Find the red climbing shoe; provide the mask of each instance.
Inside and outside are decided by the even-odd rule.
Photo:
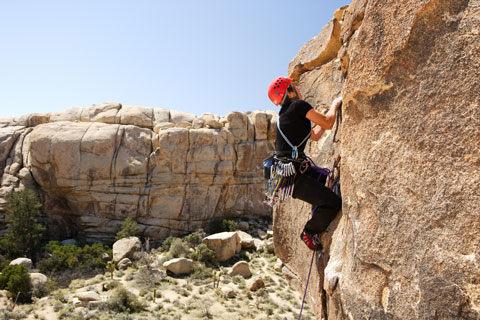
[[[322,250],[322,246],[321,243],[316,235],[310,236],[306,234],[303,230],[300,236],[301,240],[306,244],[308,248],[314,251],[320,251]]]

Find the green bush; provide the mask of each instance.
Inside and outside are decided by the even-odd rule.
[[[133,294],[122,286],[119,286],[114,292],[111,296],[107,303],[110,309],[117,312],[127,312],[131,313],[138,312],[144,310],[144,306],[140,303],[136,295]]]
[[[203,262],[207,265],[212,266],[217,266],[217,262],[215,256],[215,251],[214,251],[210,249],[204,244],[200,244],[196,249],[191,255],[191,258],[194,260]]]
[[[235,220],[227,219],[216,219],[211,222],[209,228],[211,233],[230,232],[238,230],[238,224]]]
[[[120,230],[116,235],[116,240],[120,240],[120,239],[129,237],[133,236],[137,236],[136,235],[139,229],[137,225],[137,223],[133,218],[129,217],[127,217],[123,222]]]
[[[17,256],[24,255],[31,257],[40,249],[40,244],[43,237],[45,229],[37,220],[41,213],[41,208],[42,204],[39,201],[35,192],[28,189],[24,189],[16,192],[11,192],[8,197],[7,208],[6,212],[9,218],[8,226],[8,230],[5,234],[5,238],[0,245],[0,253],[8,257],[13,258],[13,254]]]
[[[191,233],[184,238],[184,242],[187,244],[189,248],[195,248],[202,243],[202,241],[205,236],[205,232],[202,230]]]
[[[70,269],[86,268],[93,269],[95,268],[104,269],[107,263],[101,257],[104,252],[110,255],[111,251],[107,246],[97,243],[90,245],[86,245],[82,248],[75,245],[62,245],[57,241],[50,241],[44,248],[45,253],[51,255],[47,258],[40,260],[38,267],[42,273],[48,273],[54,271],[58,271]]]
[[[160,247],[162,251],[169,251],[170,249],[171,244],[177,239],[179,239],[180,238],[172,237],[167,237],[162,243],[161,247]]]
[[[14,300],[18,297],[18,301],[25,302],[30,300],[30,277],[28,271],[26,267],[22,265],[9,265],[3,269],[0,275],[0,289],[5,290],[12,294]]]

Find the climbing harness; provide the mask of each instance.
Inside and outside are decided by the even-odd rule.
[[[294,181],[296,174],[295,163],[297,163],[300,173],[304,173],[308,167],[308,160],[300,158],[298,158],[298,147],[302,146],[307,141],[311,134],[311,127],[309,132],[299,145],[295,146],[293,145],[280,128],[280,118],[277,122],[278,131],[287,143],[292,149],[291,158],[275,156],[268,158],[264,160],[264,177],[269,178],[266,195],[267,199],[266,203],[273,207],[276,203],[277,200],[284,200],[290,197],[293,193],[294,185]]]
[[[297,159],[298,157],[298,147],[302,146],[308,139],[311,135],[312,130],[310,129],[309,133],[307,135],[299,145],[295,146],[292,144],[283,132],[280,127],[280,119],[278,119],[277,124],[277,128],[285,141],[292,149],[292,157],[293,159]]]

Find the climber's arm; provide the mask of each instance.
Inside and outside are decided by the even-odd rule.
[[[341,97],[334,99],[330,108],[326,114],[323,114],[313,109],[307,112],[306,117],[308,119],[321,127],[326,130],[332,129],[336,118],[336,113],[338,109],[341,105],[342,99]]]
[[[322,127],[317,125],[312,129],[312,133],[310,137],[310,139],[314,141],[318,141],[322,136],[325,131]]]

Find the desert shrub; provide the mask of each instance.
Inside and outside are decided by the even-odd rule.
[[[134,277],[137,286],[141,288],[148,289],[152,289],[166,280],[167,276],[165,271],[145,266],[139,269],[136,273]]]
[[[102,259],[102,254],[107,253],[110,255],[111,251],[107,246],[97,243],[90,245],[86,245],[82,248],[75,245],[67,245],[65,246],[60,244],[56,241],[50,241],[44,248],[44,252],[50,255],[49,257],[41,260],[38,267],[42,273],[48,273],[52,271],[58,271],[70,269],[80,269],[84,268],[91,269],[104,269],[107,262]]]
[[[193,268],[192,279],[197,280],[203,280],[212,279],[213,270],[210,268],[206,267],[203,263],[197,263],[199,262],[195,263]]]
[[[62,303],[67,303],[68,299],[67,293],[68,294],[67,290],[63,289],[61,289],[56,291],[53,294],[53,298],[58,301]],[[57,309],[56,311],[58,311]]]
[[[169,251],[170,249],[171,244],[177,239],[179,239],[180,238],[172,237],[167,237],[162,243],[160,247],[162,251]]]
[[[191,248],[195,248],[202,243],[202,239],[204,238],[205,234],[206,233],[202,230],[191,233],[184,238],[184,242]]]
[[[227,219],[216,219],[211,222],[209,226],[210,232],[212,233],[229,232],[238,230],[238,224],[235,220]]]
[[[169,253],[173,258],[184,257],[187,255],[188,255],[189,251],[188,249],[182,240],[177,238],[178,239],[173,240],[173,241],[170,246]]]
[[[45,228],[39,223],[37,219],[41,214],[41,208],[42,204],[39,201],[35,192],[29,189],[25,189],[15,192],[11,192],[8,197],[6,212],[9,218],[8,226],[8,230],[5,234],[0,244],[0,254],[5,255],[10,258],[25,255],[33,258],[33,254],[37,252],[40,247],[41,241],[44,235]]]
[[[120,239],[129,237],[134,236],[136,235],[139,229],[137,225],[137,222],[132,218],[131,217],[127,217],[123,222],[119,232],[116,235],[116,240],[120,240]]]
[[[9,265],[3,269],[0,275],[0,289],[8,291],[12,295],[15,300],[18,294],[18,301],[26,302],[30,300],[30,277],[28,271],[26,267],[22,265]]]
[[[119,286],[114,292],[107,302],[108,307],[113,311],[120,312],[126,312],[133,313],[143,311],[144,307],[137,298],[138,297],[126,289],[122,286]]]
[[[196,249],[194,252],[192,252],[190,257],[194,260],[203,262],[204,263],[209,266],[217,266],[217,262],[215,256],[215,251],[214,251],[210,249],[204,244],[200,244]]]

